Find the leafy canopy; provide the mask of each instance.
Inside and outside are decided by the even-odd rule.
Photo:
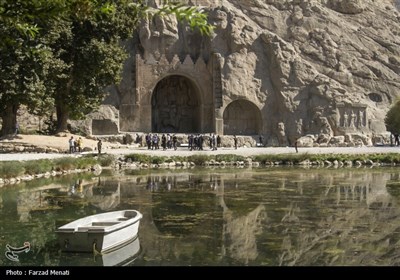
[[[387,130],[391,132],[393,134],[400,134],[400,100],[397,100],[395,104],[391,107],[387,114],[385,118],[385,122]]]

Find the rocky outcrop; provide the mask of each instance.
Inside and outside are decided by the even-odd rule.
[[[188,98],[182,93],[174,104],[181,106],[181,127],[189,131],[205,133],[214,132],[221,134],[223,129],[235,135],[235,124],[242,123],[236,134],[249,135],[263,134],[267,145],[292,145],[299,137],[307,137],[298,142],[307,145],[330,145],[337,142],[343,145],[371,145],[389,142],[384,120],[387,111],[400,94],[400,1],[388,0],[211,0],[181,1],[190,5],[201,5],[208,13],[210,23],[215,26],[215,33],[210,37],[202,36],[172,17],[156,18],[152,20],[144,20],[134,36],[124,44],[130,55],[125,64],[121,83],[108,88],[110,93],[99,112],[92,113],[86,121],[71,122],[71,127],[84,133],[97,135],[116,134],[121,131],[133,133],[155,131],[161,125],[168,130],[169,112],[179,112],[170,104],[153,106],[153,95],[162,99],[164,91],[158,90],[158,85],[166,85],[177,96],[178,83],[196,84],[187,88],[190,93],[198,90],[196,98]],[[147,83],[137,84],[138,76],[144,81],[154,79],[156,84]],[[152,0],[149,5],[159,6],[162,1]],[[167,83],[160,83],[164,78],[174,75]],[[154,67],[142,68],[140,62]],[[205,110],[198,114],[196,105]],[[210,131],[219,125],[221,131]],[[158,114],[153,114],[154,107],[159,110]],[[200,80],[195,82],[191,75]],[[227,116],[234,119],[227,121]]]
[[[131,46],[139,45],[144,59],[159,61],[166,59],[171,61],[175,54],[182,58],[189,54],[194,62],[201,56],[207,63],[213,54],[218,54],[223,101],[223,109],[236,100],[247,100],[259,108],[263,122],[260,130],[267,138],[265,143],[293,144],[298,137],[314,134],[316,143],[330,144],[331,138],[353,134],[364,135],[359,140],[364,144],[375,144],[372,140],[386,133],[384,118],[388,108],[400,94],[400,15],[396,6],[398,2],[387,0],[378,1],[370,0],[297,0],[293,1],[224,0],[220,1],[201,1],[209,13],[209,21],[217,27],[210,38],[202,36],[170,18],[161,19],[151,22],[144,22]],[[122,99],[124,95],[124,85],[132,79],[133,66],[127,65],[119,92]],[[131,48],[131,53],[138,53]]]

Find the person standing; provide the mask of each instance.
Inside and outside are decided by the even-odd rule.
[[[177,150],[177,136],[174,134],[172,138],[173,146],[174,150]]]
[[[69,152],[70,154],[75,152],[75,141],[72,135],[71,138],[69,140]]]
[[[98,152],[99,156],[101,154],[102,146],[102,141],[103,140],[99,139],[97,144]]]
[[[235,134],[234,136],[234,146],[236,150],[237,148],[237,138]]]
[[[217,135],[217,139],[216,137],[217,141],[217,147],[221,147],[221,139],[220,135]]]
[[[15,127],[15,134],[16,136],[19,132],[19,124],[20,123],[16,122]]]
[[[261,148],[263,145],[264,147],[263,143],[264,137],[261,135],[259,135],[259,140]]]
[[[294,144],[295,150],[297,154],[298,152],[298,141],[296,140]]]
[[[82,151],[82,139],[83,138],[79,137],[76,142],[76,146],[79,153]]]

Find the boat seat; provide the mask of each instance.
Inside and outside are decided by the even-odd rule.
[[[119,221],[104,221],[100,222],[92,222],[91,226],[103,226],[101,227],[111,226],[119,223]]]
[[[91,226],[87,226],[85,227],[78,227],[78,232],[104,232],[106,228],[106,227]]]
[[[132,211],[125,211],[124,217],[125,216],[127,218],[131,218],[136,217],[137,213],[138,212]]]

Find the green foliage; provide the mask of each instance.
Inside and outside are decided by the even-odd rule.
[[[98,163],[96,159],[92,157],[80,157],[82,158],[77,158],[74,167],[80,169],[85,169],[90,167]]]
[[[186,22],[192,30],[196,30],[196,29],[200,31],[201,35],[211,35],[215,27],[209,24],[207,20],[208,17],[204,10],[200,9],[195,6],[185,6],[184,4],[174,3],[171,1],[164,1],[164,5],[162,6],[154,12],[154,15],[160,16],[164,16],[174,14],[178,20],[182,22]],[[150,9],[149,12],[153,12]]]
[[[204,165],[205,162],[210,160],[210,157],[206,155],[192,155],[188,157],[187,156],[187,161],[192,162],[193,162],[197,165],[202,166],[200,165]]]
[[[160,164],[166,162],[167,158],[162,156],[152,156],[150,162],[153,164]]]
[[[142,154],[128,154],[130,155],[126,155],[125,158],[128,161],[144,163],[150,163],[151,161],[151,156]]]
[[[115,158],[113,155],[102,155],[97,159],[92,156],[85,156],[77,158],[71,157],[67,157],[56,159],[51,160],[47,159],[40,160],[24,161],[0,161],[0,178],[8,178],[20,176],[24,174],[34,175],[35,174],[42,174],[47,172],[56,171],[63,171],[77,169],[87,169],[93,166],[98,163],[102,166],[110,166],[114,162]]]
[[[32,175],[36,174],[40,174],[52,171],[53,167],[51,160],[45,159],[44,160],[40,160],[28,161],[24,162],[24,164],[23,165],[26,171],[25,173],[28,174]]]
[[[10,126],[8,130],[12,129],[18,107],[22,104],[27,105],[30,113],[48,117],[55,105],[57,112],[57,130],[66,130],[68,118],[79,119],[99,106],[105,95],[104,88],[120,81],[122,68],[127,55],[120,42],[131,36],[139,21],[144,17],[175,15],[177,19],[188,23],[191,28],[198,28],[201,34],[210,34],[214,28],[207,23],[207,14],[195,7],[188,7],[167,1],[158,9],[151,8],[141,1],[121,0],[5,0],[1,0],[0,5],[0,63],[0,112],[5,112],[7,108],[14,114],[14,121],[3,122],[3,126]]]
[[[67,157],[63,158],[55,159],[53,162],[53,166],[54,170],[58,171],[69,170],[73,169],[75,166],[75,159],[71,157]]]
[[[222,161],[229,162],[244,161],[245,159],[245,157],[240,155],[230,154],[219,154],[215,156],[215,160],[220,162]]]
[[[0,162],[0,178],[11,178],[19,176],[24,174],[25,173],[25,169],[23,165],[19,162],[13,162],[15,161],[10,162],[4,161],[5,162]]]
[[[101,166],[103,167],[107,167],[112,165],[115,161],[115,157],[113,155],[103,154],[105,155],[101,155],[98,157],[98,161],[99,161]]]
[[[66,158],[61,158],[53,160],[53,166],[54,170],[59,171],[77,169],[77,168],[82,169],[88,168],[92,166],[97,163],[96,159],[89,157],[74,158],[70,157],[64,157]]]
[[[387,130],[389,131],[393,134],[400,134],[400,100],[398,100],[390,109],[387,114],[385,118],[385,122]]]

